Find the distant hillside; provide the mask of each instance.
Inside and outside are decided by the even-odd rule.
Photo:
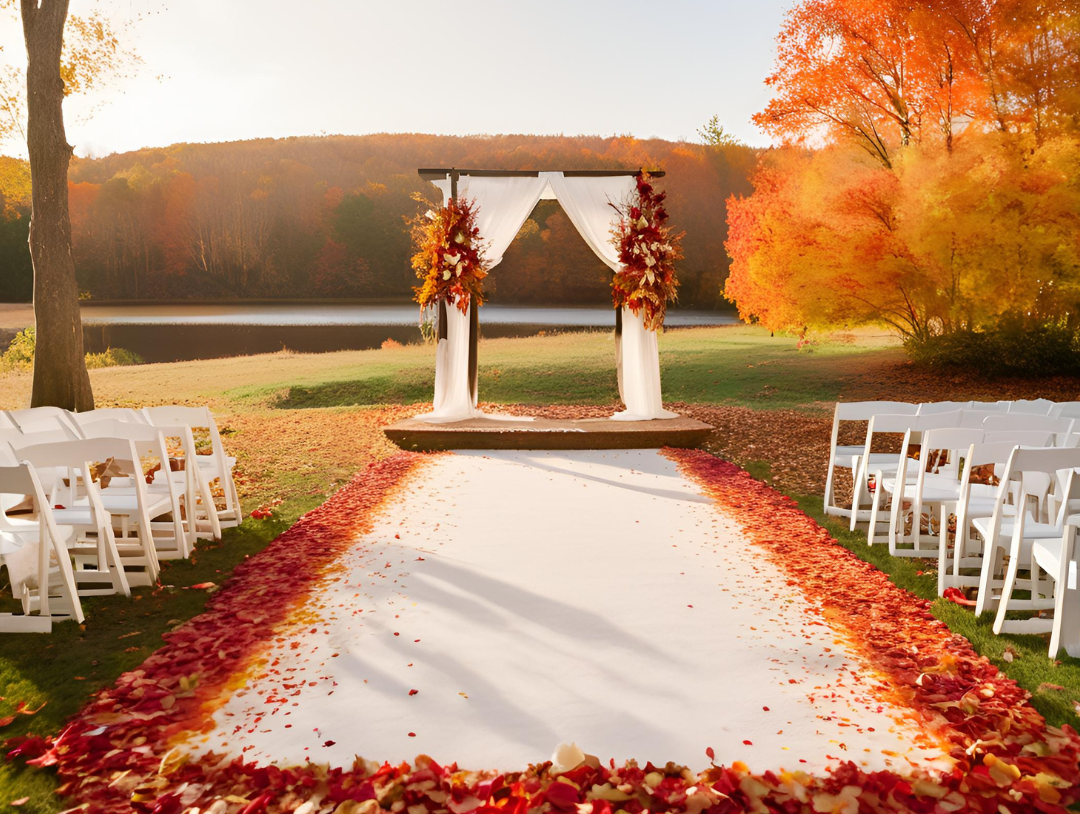
[[[750,192],[747,177],[756,153],[745,147],[715,147],[622,137],[481,136],[455,137],[412,134],[382,134],[370,136],[309,137],[214,144],[184,144],[74,161],[71,172],[71,205],[76,263],[81,288],[97,299],[355,297],[406,297],[416,281],[409,265],[410,243],[406,221],[427,206],[413,200],[417,195],[434,199],[434,188],[417,178],[418,166],[520,169],[663,168],[673,223],[685,231],[682,304],[717,305],[729,262],[724,251],[726,197]],[[608,272],[587,248],[556,203],[542,201],[491,279],[490,291],[502,302],[580,302],[605,302]],[[17,271],[0,294],[28,289],[27,266],[18,255],[26,245],[13,237],[25,229],[25,207],[8,206],[0,236],[0,266]]]

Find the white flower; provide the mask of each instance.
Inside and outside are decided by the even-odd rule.
[[[556,748],[551,760],[552,764],[551,769],[551,773],[558,774],[568,772],[581,765],[585,760],[585,753],[574,743],[561,743]]]
[[[461,273],[462,273],[463,265],[461,262],[458,262],[456,266],[456,276],[460,277]]]
[[[646,266],[650,268],[656,264],[656,261],[650,256],[646,256],[645,260]]]
[[[451,271],[450,269],[446,269],[443,273],[443,280],[449,280],[451,276]]]
[[[446,265],[453,266],[460,263],[461,257],[461,253],[454,255],[448,254],[444,255],[444,261]]]
[[[465,239],[464,233],[458,232],[455,236],[454,241],[459,244],[463,243]]]
[[[647,219],[643,215],[638,222],[638,228],[643,229],[647,228],[649,224]]]

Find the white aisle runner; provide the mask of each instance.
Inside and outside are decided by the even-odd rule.
[[[707,765],[706,748],[713,746],[718,764],[742,760],[754,771],[784,768],[814,770],[849,759],[870,769],[942,762],[941,751],[903,712],[874,696],[875,674],[866,671],[793,587],[717,508],[656,451],[472,452],[440,456],[423,467],[403,494],[342,561],[331,582],[273,644],[265,662],[215,714],[216,730],[189,743],[191,748],[236,754],[258,762],[351,764],[354,755],[400,763],[421,753],[471,769],[518,769],[547,759],[560,741],[572,741],[604,760],[676,761],[699,771]]]

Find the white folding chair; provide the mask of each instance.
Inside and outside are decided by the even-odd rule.
[[[132,441],[114,438],[99,438],[24,447],[17,452],[39,468],[52,467],[61,471],[50,498],[54,506],[63,506],[54,510],[59,522],[89,528],[99,527],[108,518],[104,528],[97,531],[97,540],[105,539],[117,551],[125,580],[132,585],[154,585],[158,578],[159,564],[152,531],[152,520],[168,514],[172,510],[167,496],[148,496],[140,457]],[[107,487],[102,479],[96,484],[91,474],[94,466],[111,461],[114,469]],[[100,552],[86,552],[97,558],[99,565],[103,561]],[[117,486],[115,491],[109,490],[114,480]]]
[[[195,517],[194,479],[183,472],[171,473],[170,458],[163,428],[112,419],[104,420],[86,424],[82,429],[88,438],[116,438],[132,442],[141,458],[157,458],[160,468],[155,471],[151,481],[145,484],[146,494],[152,501],[165,495],[168,499],[171,510],[167,519],[150,521],[159,559],[183,559],[189,556],[196,540]],[[134,486],[110,485],[109,493],[116,495],[123,493],[134,494]],[[190,438],[190,429],[173,428],[178,432],[185,430]],[[183,497],[185,511],[180,510]],[[193,449],[194,443],[189,441]]]
[[[1017,599],[1011,596],[1015,588],[1032,591],[1031,579],[1021,580],[1018,576],[1019,567],[1029,568],[1032,544],[1039,539],[1061,538],[1064,533],[1064,519],[1073,484],[1072,475],[1068,476],[1064,493],[1057,516],[1041,523],[1030,511],[1030,480],[1035,476],[1036,490],[1040,492],[1046,479],[1053,483],[1058,471],[1080,468],[1080,450],[1073,448],[1038,448],[1018,447],[1013,450],[1005,467],[993,513],[990,518],[976,518],[971,522],[983,539],[982,559],[976,613],[980,614],[987,610],[1000,609],[994,632],[1002,632],[999,623],[1005,623],[1003,605],[1010,604],[1015,609],[1038,609],[1039,599]],[[1008,567],[1002,580],[1003,562],[1008,555]]]
[[[24,463],[13,466],[0,466],[0,542],[0,554],[7,569],[13,595],[22,603],[23,615],[0,614],[0,632],[51,632],[53,617],[66,617],[82,623],[85,619],[75,582],[70,556],[65,541],[34,471],[30,465]],[[33,521],[9,519],[6,512],[25,496],[31,497],[37,509]]]
[[[1060,539],[1037,539],[1032,546],[1031,570],[1034,597],[1050,597],[1053,603],[1053,615],[1050,626],[1049,658],[1056,658],[1064,646],[1071,657],[1080,657],[1080,582],[1078,556],[1080,549],[1076,541],[1077,528],[1080,524],[1080,513],[1066,517],[1065,532]],[[1052,584],[1048,593],[1043,587],[1042,573],[1046,574]]]
[[[972,445],[965,457],[965,464],[961,479],[960,497],[956,506],[956,532],[951,553],[946,549],[939,550],[938,590],[941,596],[948,587],[970,588],[979,586],[984,544],[976,538],[975,519],[986,520],[992,518],[1001,501],[1000,509],[1004,515],[1011,513],[1010,492],[1001,493],[1002,485],[992,486],[992,496],[987,496],[985,489],[971,490],[974,469],[991,466],[1002,472],[1017,445],[1013,440],[986,440],[994,434],[987,433],[982,442]]]
[[[914,461],[906,454],[902,457],[895,478],[882,478],[882,490],[891,494],[892,504],[888,534],[890,554],[899,557],[931,557],[939,555],[939,548],[948,544],[948,520],[961,497],[962,485],[960,461],[974,444],[981,442],[984,434],[981,429],[939,428],[923,432],[919,459]],[[939,520],[938,538],[932,546],[924,545],[922,522],[924,513],[927,518],[927,533],[932,536],[934,518]],[[906,530],[910,519],[910,533]]]
[[[222,528],[235,527],[242,522],[243,516],[233,476],[236,459],[227,455],[215,420],[208,407],[160,406],[145,408],[143,412],[149,422],[155,426],[187,426],[193,430],[204,429],[208,431],[212,448],[211,455],[195,455],[194,463],[200,467],[208,482],[219,481],[223,492],[223,508],[217,511],[218,524]],[[190,465],[192,461],[185,461],[185,466]]]
[[[948,413],[937,413],[926,415],[876,415],[869,422],[863,450],[855,465],[856,477],[854,488],[850,521],[850,530],[855,531],[859,522],[868,521],[868,543],[883,542],[888,538],[879,532],[877,527],[883,506],[877,485],[884,476],[893,476],[900,465],[901,453],[872,453],[872,449],[876,436],[889,434],[902,435],[911,431],[911,435],[905,441],[909,446],[920,442],[923,430],[958,426],[962,415],[961,411]],[[873,494],[869,486],[869,479],[873,474],[875,484]],[[867,503],[871,504],[869,509],[863,508]]]
[[[994,466],[994,478],[999,475],[998,469],[1003,469],[1016,445],[1037,447],[1052,446],[1055,438],[1054,433],[1034,431],[984,432],[981,441],[975,442],[962,455],[964,465],[960,474],[957,500],[941,502],[941,523],[944,530],[939,542],[938,591],[940,596],[950,587],[961,589],[978,586],[981,563],[981,546],[971,539],[972,522],[976,517],[987,518],[992,517],[997,497],[997,487],[992,481],[987,483],[976,480],[976,471],[989,466]],[[947,526],[950,515],[956,518],[953,544],[950,549]]]
[[[877,401],[875,402],[838,402],[835,406],[831,433],[830,450],[824,500],[825,511],[827,515],[849,517],[852,508],[837,505],[834,500],[834,477],[836,468],[850,469],[854,478],[853,458],[863,453],[863,446],[838,446],[841,425],[846,422],[869,421],[875,414],[914,415],[919,406],[903,402]]]

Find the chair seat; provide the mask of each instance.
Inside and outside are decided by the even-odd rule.
[[[961,483],[951,475],[942,475],[928,474],[924,479],[922,497],[923,502],[936,502],[955,501],[959,500]],[[903,497],[914,499],[916,495],[918,473],[906,477]],[[882,488],[891,495],[896,491],[896,477],[882,479]],[[973,493],[977,486],[972,486]]]
[[[101,494],[102,505],[110,514],[134,516],[138,513],[138,499],[136,494],[110,494],[106,491]],[[156,494],[149,495],[146,508],[150,518],[154,518],[171,511],[171,502],[167,494]]]
[[[1029,514],[1024,524],[1024,540],[1033,540],[1048,539],[1056,537],[1061,538],[1063,534],[1062,529],[1057,525],[1035,522]],[[974,526],[984,538],[988,538],[992,517],[979,517],[972,520]],[[1015,527],[1015,517],[1007,517],[1002,519],[1000,537],[1011,538]]]
[[[217,470],[217,461],[215,456],[203,455],[199,455],[195,457],[201,469],[208,470]],[[226,466],[231,470],[236,466],[236,458],[231,456],[226,456],[225,459]],[[854,454],[859,454],[862,448],[855,448]]]
[[[75,506],[75,507],[59,509],[53,508],[53,516],[58,524],[79,527],[85,527],[96,528],[96,524],[89,506]]]
[[[846,468],[853,468],[853,457],[861,455],[865,447],[861,446],[837,446],[835,450],[835,454],[834,458],[835,466]]]
[[[1032,545],[1032,557],[1042,570],[1056,579],[1059,573],[1063,543],[1062,538],[1039,540]],[[1071,590],[1077,590],[1077,563],[1073,560],[1069,565],[1068,583],[1067,588]]]

